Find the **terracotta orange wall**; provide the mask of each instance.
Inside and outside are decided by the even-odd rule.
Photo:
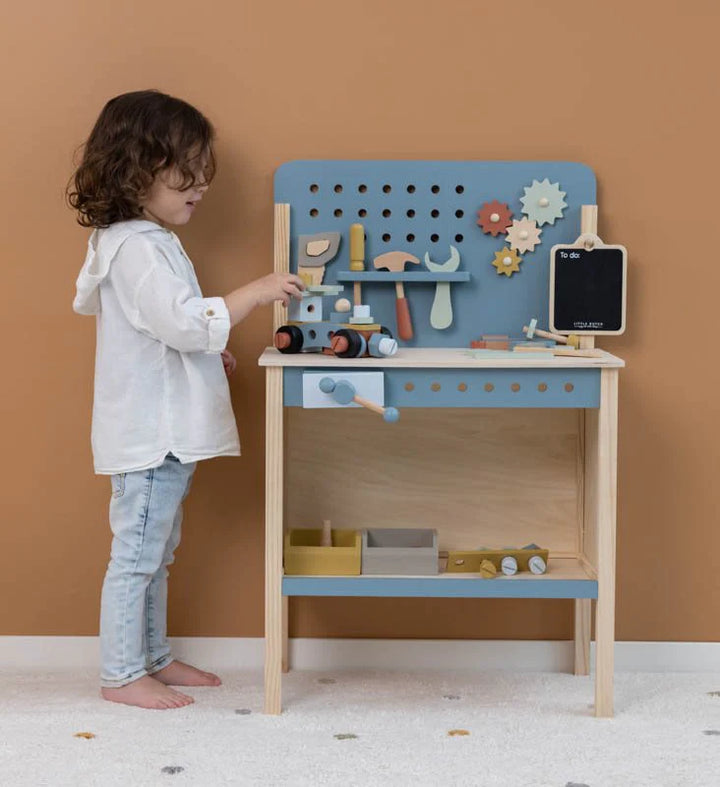
[[[107,99],[121,92],[153,86],[182,97],[205,110],[217,126],[220,174],[184,237],[207,294],[221,294],[272,269],[272,172],[281,162],[297,158],[413,158],[568,159],[589,163],[599,176],[600,234],[630,249],[629,332],[600,344],[626,358],[629,367],[621,376],[617,637],[644,640],[718,640],[720,631],[720,529],[718,525],[718,293],[720,279],[715,232],[718,197],[716,37],[720,6],[696,0],[683,3],[610,2],[491,3],[456,0],[423,4],[406,0],[262,2],[221,0],[204,6],[182,0],[109,4],[74,1],[57,4],[10,4],[3,18],[2,189],[2,428],[0,524],[0,634],[95,635],[100,591],[110,543],[106,515],[110,481],[92,474],[89,437],[94,341],[94,322],[71,313],[71,300],[87,237],[61,199],[74,154]],[[170,630],[174,635],[262,636],[263,377],[255,361],[272,333],[270,309],[254,313],[230,340],[240,365],[231,387],[244,446],[244,457],[202,463],[188,504],[185,532],[170,582]],[[498,637],[568,638],[571,634],[571,602],[372,600],[298,600],[291,615],[292,634],[301,636]]]

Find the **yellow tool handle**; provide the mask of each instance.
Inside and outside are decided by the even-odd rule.
[[[350,270],[355,271],[363,271],[365,268],[364,262],[365,254],[365,241],[364,228],[362,224],[356,223],[351,225],[350,230]]]

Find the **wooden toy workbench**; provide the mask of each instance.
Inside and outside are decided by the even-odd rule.
[[[444,261],[450,244],[459,250],[461,261],[458,272],[404,280],[413,322],[413,339],[402,341],[396,354],[386,357],[342,357],[310,352],[290,354],[267,348],[258,362],[266,369],[266,458],[265,713],[281,713],[281,674],[288,669],[288,597],[293,596],[337,596],[491,598],[563,598],[575,600],[575,674],[589,675],[592,599],[596,599],[595,715],[613,714],[617,416],[618,375],[625,362],[604,351],[591,358],[470,351],[470,341],[484,333],[519,335],[532,316],[548,321],[548,249],[555,243],[571,243],[579,234],[580,206],[595,204],[595,175],[584,165],[561,162],[417,162],[308,161],[286,164],[276,172],[275,269],[296,271],[298,235],[329,231],[342,233],[339,257],[327,267],[323,284],[351,283],[362,281],[363,303],[370,302],[374,320],[395,332],[394,289],[366,264],[370,276],[350,275],[348,229],[354,221],[364,224],[366,261],[395,248]],[[426,575],[284,576],[283,539],[286,529],[315,527],[328,518],[336,528],[436,528],[442,551],[535,542],[550,550],[547,572],[485,579],[466,573]],[[476,224],[479,207],[493,198],[517,207],[522,188],[545,178],[561,184],[567,203],[560,221],[543,227],[543,242],[523,258],[518,274],[508,277],[490,263],[504,244]],[[361,373],[379,377],[385,406],[399,409],[399,422],[390,423],[356,404],[323,406],[312,400],[317,375],[340,381]],[[452,280],[453,323],[441,331],[428,324],[435,283]],[[275,329],[287,321],[282,306],[275,305]]]

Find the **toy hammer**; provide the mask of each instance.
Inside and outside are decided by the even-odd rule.
[[[397,279],[395,283],[396,291],[396,315],[398,334],[400,338],[406,341],[413,338],[413,329],[408,302],[405,296],[403,282]],[[406,262],[418,265],[421,261],[412,254],[400,251],[393,251],[381,255],[375,258],[373,262],[375,269],[385,268],[393,273],[403,273]]]
[[[566,344],[575,348],[579,347],[579,336],[572,334],[567,336],[546,331],[537,328],[537,319],[533,318],[528,326],[523,326],[523,333],[525,333],[528,339],[532,339],[535,334],[543,338],[555,340],[557,343]]]

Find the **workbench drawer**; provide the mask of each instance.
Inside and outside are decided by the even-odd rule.
[[[337,401],[332,394],[323,392],[320,387],[320,381],[327,377],[336,383],[342,380],[350,383],[358,395],[381,406],[384,404],[384,373],[380,371],[340,371],[334,370],[315,371],[305,370],[302,374],[302,397],[301,406],[308,409],[348,407],[360,407],[357,403],[342,404]]]

